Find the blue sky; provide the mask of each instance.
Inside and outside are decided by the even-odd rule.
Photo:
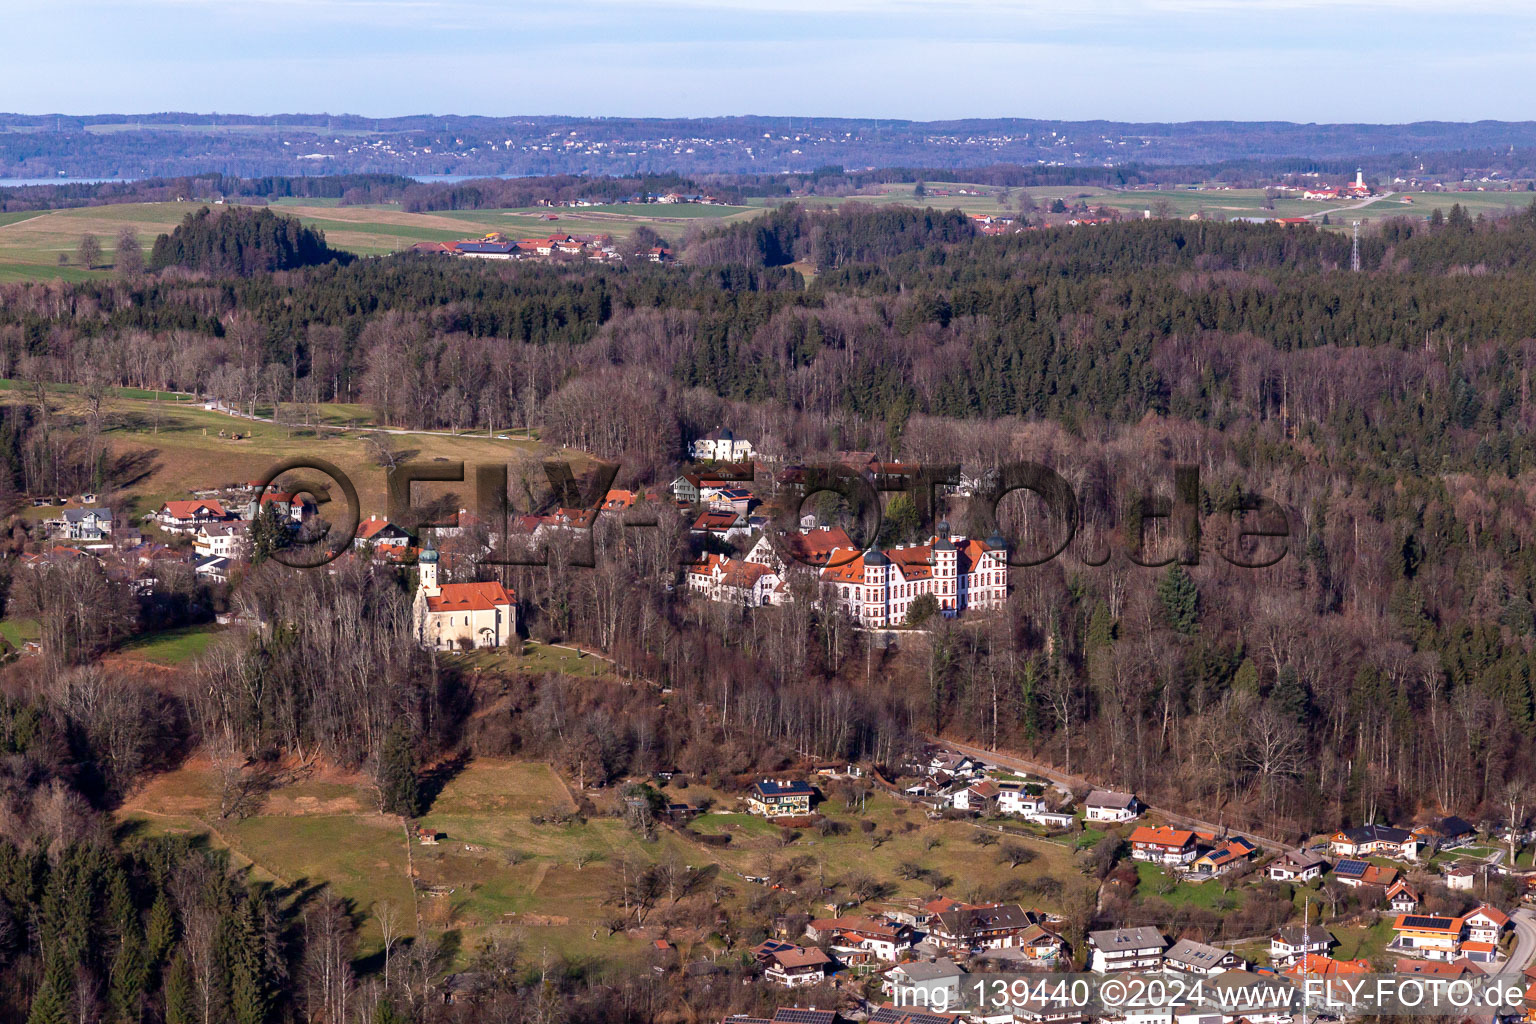
[[[1527,0],[1070,0],[266,0],[4,0],[0,12],[11,45],[0,67],[0,109],[25,112],[343,112],[377,116],[417,113],[697,116],[755,113],[926,119],[1011,116],[1074,119],[1368,121],[1529,119],[1536,87],[1536,5]]]

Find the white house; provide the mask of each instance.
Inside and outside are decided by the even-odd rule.
[[[1327,861],[1319,855],[1297,850],[1287,852],[1268,866],[1268,876],[1271,880],[1304,882],[1320,876],[1328,867]]]
[[[411,537],[405,530],[382,517],[373,515],[359,524],[353,540],[354,547],[371,546],[375,548],[404,548],[409,546]]]
[[[1246,962],[1232,952],[1189,939],[1181,939],[1164,953],[1163,962],[1166,969],[1186,974],[1205,975],[1214,975],[1230,970],[1244,970],[1247,966]]]
[[[1136,970],[1140,971],[1155,970],[1161,967],[1166,940],[1154,927],[1144,926],[1092,932],[1088,936],[1088,944],[1091,951],[1089,966],[1095,973],[1107,973]]]
[[[697,460],[710,460],[726,462],[746,461],[752,459],[756,453],[750,440],[736,437],[729,428],[716,428],[693,442],[690,449],[691,456]]]
[[[112,533],[113,521],[112,509],[97,507],[64,510],[60,519],[51,524],[56,535],[74,541],[97,542],[109,539]]]
[[[173,500],[164,503],[154,517],[163,530],[174,533],[193,533],[204,524],[225,521],[233,518],[218,500]]]
[[[1305,955],[1316,954],[1325,954],[1334,941],[1330,933],[1320,925],[1298,926],[1283,926],[1270,937],[1270,960],[1277,964],[1286,965]]]
[[[931,1007],[946,1007],[959,1005],[960,979],[968,972],[951,960],[941,959],[930,962],[915,962],[900,965],[889,970],[883,976],[882,991],[900,1006]]]
[[[1511,924],[1509,916],[1497,908],[1484,903],[1463,918],[1467,929],[1467,938],[1472,941],[1497,945]]]
[[[756,607],[773,604],[781,579],[769,566],[713,554],[706,554],[702,562],[688,566],[686,581],[689,591],[715,601],[720,601],[747,607]]]
[[[1141,803],[1134,795],[1104,790],[1094,790],[1084,802],[1085,820],[1093,822],[1128,822],[1139,816],[1143,809]]]
[[[206,523],[199,526],[194,534],[194,549],[198,556],[237,559],[245,556],[248,540],[248,524],[241,521]]]

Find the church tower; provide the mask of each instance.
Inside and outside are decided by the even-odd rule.
[[[438,564],[439,554],[428,539],[427,544],[421,551],[418,557],[419,589],[428,597],[438,597],[441,591],[438,579]]]

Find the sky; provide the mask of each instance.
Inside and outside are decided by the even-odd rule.
[[[132,113],[174,110],[229,113],[330,112],[382,116],[423,113],[627,116],[810,115],[916,119],[1003,117],[1169,121],[1206,119],[1383,122],[1532,118],[1536,79],[1536,6],[1531,0],[928,0],[0,0],[0,21],[11,44],[0,66],[0,110],[27,113]]]

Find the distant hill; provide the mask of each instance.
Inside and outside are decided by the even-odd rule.
[[[207,205],[188,215],[170,234],[158,236],[153,247],[149,266],[156,271],[173,265],[214,274],[248,274],[293,269],[331,262],[350,263],[354,255],[328,247],[323,232],[303,226],[296,218],[280,216],[267,209],[229,207],[215,211]]]
[[[1400,169],[1414,171],[1435,153],[1466,153],[1465,167],[1499,167],[1506,173],[1536,150],[1536,122],[1421,122],[1399,125],[1211,121],[1174,123],[984,119],[925,122],[860,119],[752,116],[690,119],[419,116],[377,119],[350,115],[284,114],[262,117],[171,112],[158,114],[36,115],[0,114],[0,178],[172,176],[216,171],[238,176],[373,173],[424,175],[601,175],[806,172],[831,164],[854,168],[908,166],[959,168],[1002,163],[1086,166],[1206,163],[1293,157],[1304,170],[1306,161],[1401,155]]]

